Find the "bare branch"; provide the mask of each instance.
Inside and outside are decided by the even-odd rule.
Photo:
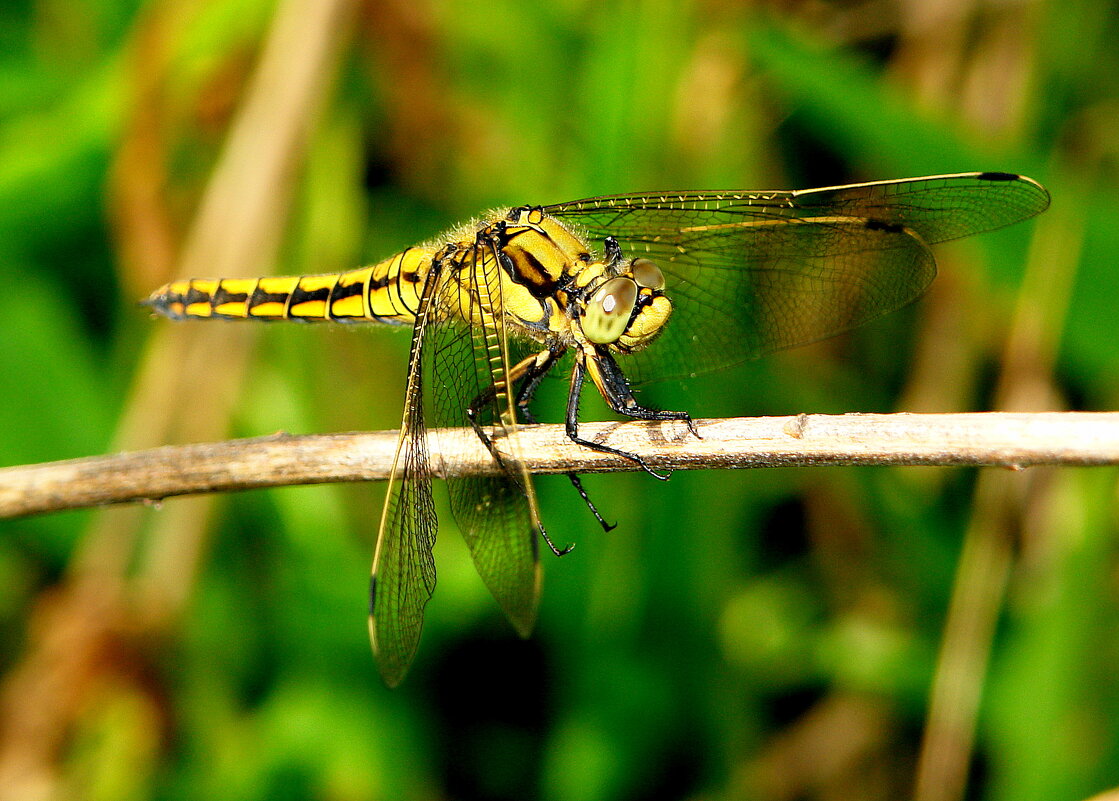
[[[579,433],[593,440],[641,456],[651,464],[665,470],[813,465],[966,465],[1020,468],[1037,465],[1119,465],[1119,413],[1053,413],[889,414],[803,415],[792,417],[697,420],[698,438],[684,424],[636,421],[582,424]],[[398,436],[397,431],[296,436],[281,434],[266,437],[182,446],[0,469],[0,518],[129,501],[154,501],[175,495],[303,484],[386,479],[390,470]],[[637,469],[632,462],[572,444],[561,425],[524,426],[516,436],[516,450],[533,473],[622,471]],[[495,463],[471,430],[457,429],[429,432],[432,469],[438,476],[491,473]],[[514,443],[506,442],[502,449],[512,450]]]

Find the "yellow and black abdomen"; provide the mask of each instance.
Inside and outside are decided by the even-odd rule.
[[[192,279],[174,282],[161,287],[143,302],[159,314],[172,319],[230,319],[402,323],[413,323],[424,281],[431,267],[431,252],[424,248],[411,248],[387,260],[357,270],[333,274],[232,279]]]

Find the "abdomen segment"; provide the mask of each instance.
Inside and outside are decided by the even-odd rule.
[[[393,257],[370,266],[342,273],[316,275],[222,279],[191,279],[173,282],[158,289],[143,302],[160,315],[173,319],[200,318],[270,320],[413,323],[423,283],[431,267],[431,253],[423,248],[411,248]]]

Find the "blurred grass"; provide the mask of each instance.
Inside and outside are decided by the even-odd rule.
[[[445,511],[437,553],[440,575],[417,665],[399,692],[381,687],[367,645],[364,598],[381,487],[298,488],[226,498],[200,517],[182,500],[136,516],[75,514],[0,523],[0,777],[0,798],[685,798],[893,798],[911,794],[963,536],[1009,537],[1008,593],[998,604],[973,744],[964,749],[969,799],[1079,799],[1107,789],[1119,768],[1114,471],[1036,471],[1009,478],[1013,500],[990,529],[975,471],[855,469],[676,474],[666,485],[638,475],[587,478],[588,489],[618,529],[604,536],[560,479],[538,482],[550,532],[580,547],[561,561],[548,559],[540,626],[531,641],[518,641],[480,584]],[[938,250],[943,275],[926,301],[857,333],[681,386],[651,386],[648,402],[705,416],[768,413],[978,409],[1044,386],[1047,407],[1115,408],[1116,138],[1116,8],[1103,1],[940,6],[641,2],[457,5],[398,1],[358,4],[292,180],[274,272],[327,272],[383,257],[491,206],[654,188],[787,187],[975,169],[1024,172],[1048,184],[1055,201],[1047,220]],[[259,331],[247,364],[235,365],[234,329],[218,327],[204,353],[188,327],[146,319],[135,299],[170,277],[232,121],[243,104],[276,1],[131,2],[28,0],[0,11],[0,372],[0,464],[16,464],[167,442],[210,427],[240,435],[397,427],[407,333],[275,326]],[[187,424],[144,426],[167,409],[143,379],[152,358],[166,394],[202,392]],[[89,555],[105,536],[121,544],[119,573]],[[559,420],[564,382],[544,388],[541,417]],[[1023,339],[1013,326],[1031,306],[1044,311]],[[585,419],[608,414],[588,394]],[[57,674],[80,676],[69,688],[50,683]],[[151,576],[174,577],[181,599]],[[238,379],[219,392],[223,369]]]

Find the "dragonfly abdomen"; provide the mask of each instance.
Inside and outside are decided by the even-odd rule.
[[[229,319],[404,323],[413,323],[423,285],[431,266],[431,252],[425,248],[410,248],[395,256],[376,264],[343,273],[252,278],[190,279],[170,283],[156,290],[143,302],[160,315],[173,319]]]

